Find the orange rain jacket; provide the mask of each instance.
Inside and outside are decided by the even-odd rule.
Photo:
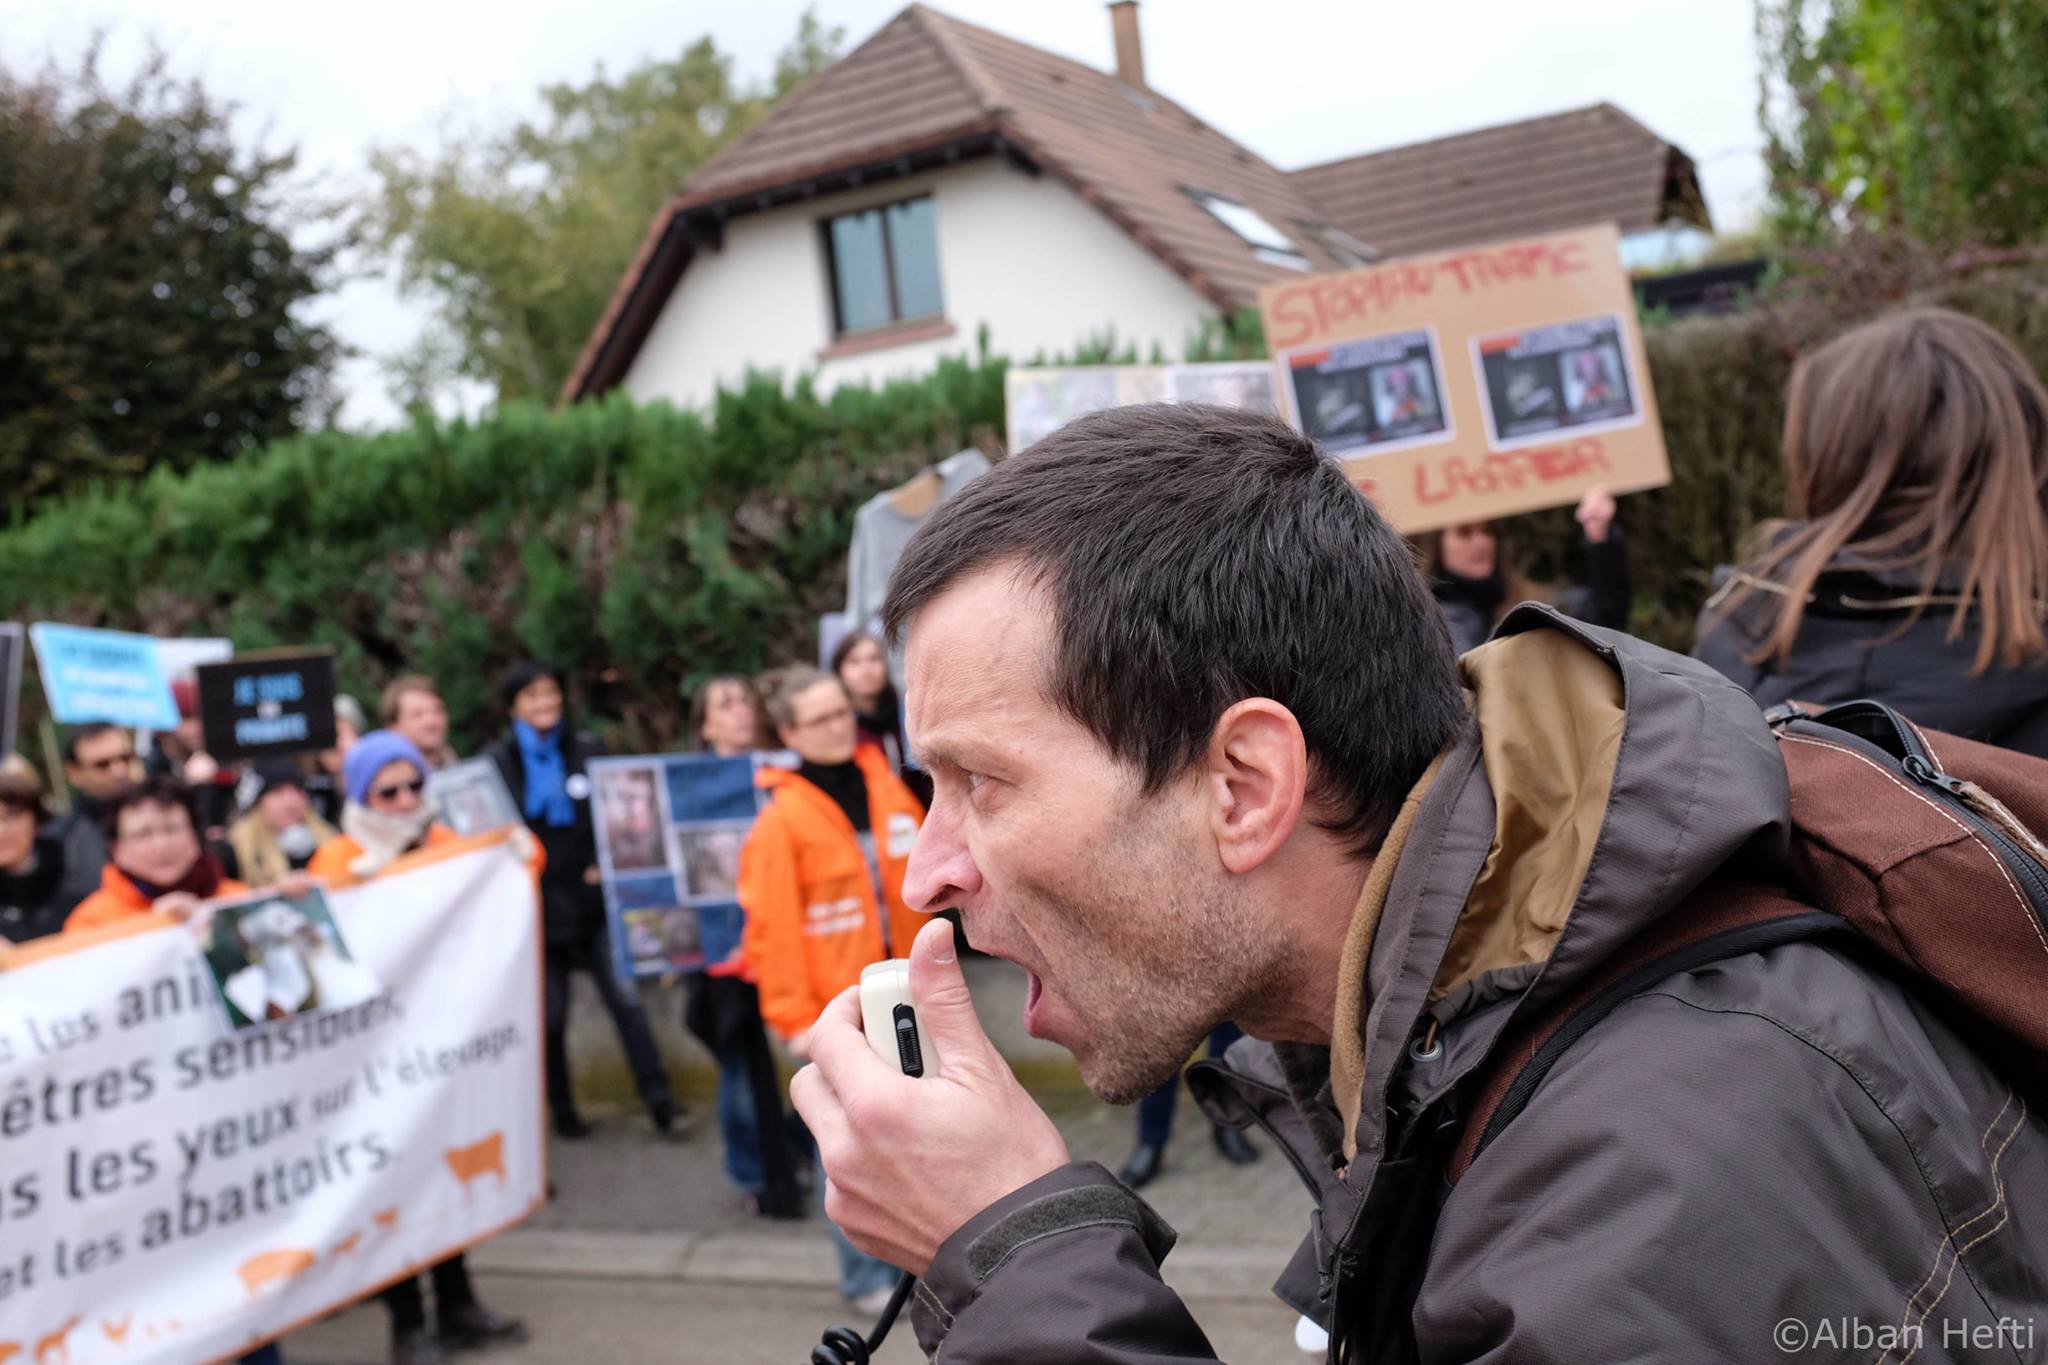
[[[340,890],[356,885],[362,880],[351,870],[350,864],[365,851],[360,843],[347,834],[340,834],[320,845],[306,868],[307,873],[322,879],[330,889]],[[462,841],[462,836],[450,827],[437,821],[430,825],[415,853],[433,849]],[[545,855],[536,839],[531,857],[527,859],[528,870],[537,880],[545,862]]]
[[[66,932],[75,932],[119,921],[129,917],[151,913],[153,903],[135,883],[110,862],[103,867],[101,888],[84,899],[68,916],[62,929]],[[245,883],[223,877],[211,899],[226,899],[247,893],[250,889]]]
[[[764,766],[755,781],[773,794],[742,847],[737,895],[746,915],[742,950],[759,988],[762,1018],[787,1039],[810,1028],[831,998],[857,981],[863,967],[891,956],[907,956],[912,938],[929,917],[913,910],[901,898],[905,867],[924,811],[876,746],[862,744],[853,757],[865,776],[886,914],[886,948],[882,916],[877,913],[875,885],[851,822],[831,797],[795,772]]]

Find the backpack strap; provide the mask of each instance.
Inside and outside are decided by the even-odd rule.
[[[1482,1069],[1481,1080],[1445,1174],[1451,1184],[1461,1179],[1471,1164],[1520,1112],[1568,1049],[1620,1005],[1679,973],[1745,954],[1838,932],[1852,932],[1842,918],[1796,900],[1780,888],[1749,884],[1720,884],[1704,889],[1613,956],[1600,971],[1535,1016],[1511,1028]]]

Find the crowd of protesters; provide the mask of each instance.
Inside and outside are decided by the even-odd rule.
[[[1923,309],[1864,326],[1807,356],[1793,374],[1784,439],[1792,518],[1759,528],[1742,563],[1722,570],[1701,618],[1695,653],[1766,704],[1880,698],[1933,727],[2048,756],[2048,510],[2048,394],[2008,341],[1956,313]],[[800,1064],[822,1010],[871,963],[904,954],[926,918],[905,899],[905,866],[932,794],[916,765],[884,640],[859,630],[839,642],[828,665],[715,675],[693,691],[686,741],[721,758],[784,749],[795,761],[759,769],[766,798],[741,854],[737,895],[746,917],[740,948],[686,978],[684,1021],[716,1062],[715,1114],[727,1178],[754,1214],[799,1219],[825,1188],[810,1135],[786,1105],[773,1038]],[[74,726],[61,739],[63,803],[17,757],[0,764],[0,936],[15,942],[152,913],[186,918],[203,902],[258,888],[348,887],[378,876],[408,854],[456,839],[426,795],[428,775],[457,761],[447,708],[433,679],[413,674],[394,681],[377,701],[378,730],[350,697],[337,701],[335,749],[300,760],[221,765],[207,754],[189,678],[173,685],[183,722],[139,754],[132,733],[103,723]],[[567,680],[550,664],[527,660],[498,680],[501,737],[486,751],[525,822],[517,841],[538,885],[545,962],[546,1094],[555,1135],[573,1142],[591,1131],[577,1108],[566,1039],[571,974],[586,973],[610,1016],[650,1121],[666,1134],[680,1112],[635,985],[614,972],[586,766],[605,751],[571,716]],[[1489,523],[1448,527],[1412,544],[1459,654],[1480,645],[1514,603],[1537,597],[1595,625],[1626,630],[1630,613],[1627,555],[1614,497],[1596,488],[1579,503],[1583,581],[1557,591],[1529,583],[1513,553],[1510,527]],[[459,1254],[431,1268],[434,1322],[418,1279],[386,1289],[395,1362],[419,1365],[450,1349],[519,1340],[523,1325],[479,1302]],[[1137,1146],[1120,1175],[1134,1189],[1160,1173],[1179,1080],[1170,1079],[1141,1104]],[[885,1302],[896,1273],[833,1230],[843,1295],[866,1310]],[[1214,1141],[1228,1162],[1251,1162],[1259,1153],[1235,1127],[1215,1126]],[[1225,1025],[1210,1040],[1216,1055],[1237,1036]]]

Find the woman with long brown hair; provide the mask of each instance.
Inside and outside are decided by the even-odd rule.
[[[1702,614],[1694,653],[1742,685],[1765,706],[1788,700],[1825,704],[1869,697],[1888,702],[1923,724],[2048,757],[2048,646],[2042,623],[2048,596],[2048,392],[2015,347],[1989,326],[1951,310],[1910,310],[1858,327],[1801,359],[1790,382],[1783,448],[1795,519],[1761,526],[1743,565],[1717,572],[1717,590]]]

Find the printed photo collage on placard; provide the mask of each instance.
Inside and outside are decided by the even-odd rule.
[[[1490,449],[1509,450],[1564,434],[1626,427],[1643,419],[1622,319],[1612,314],[1473,337],[1471,351]],[[1297,348],[1281,353],[1286,375],[1285,394],[1294,422],[1333,456],[1370,455],[1449,441],[1457,435],[1445,393],[1443,354],[1434,328],[1424,327]]]
[[[742,917],[737,900],[740,852],[761,802],[754,776],[764,757],[691,754],[602,759],[590,764],[601,877],[621,968],[636,976],[690,970],[727,959],[737,948]]]

